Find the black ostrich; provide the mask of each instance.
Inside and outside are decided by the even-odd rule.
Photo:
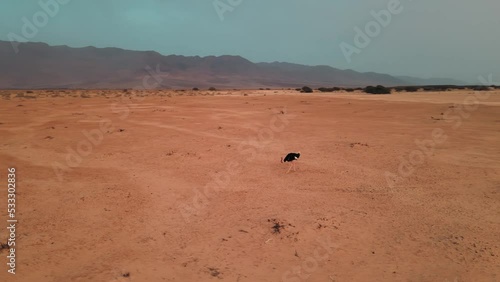
[[[289,172],[292,168],[293,167],[294,172],[295,170],[295,163],[294,161],[299,159],[300,157],[300,152],[296,152],[298,153],[290,153],[285,156],[285,158],[282,157],[281,159],[281,163],[288,162],[292,163],[291,164],[287,172],[285,173],[289,173]]]

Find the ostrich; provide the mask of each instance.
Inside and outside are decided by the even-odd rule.
[[[287,172],[285,173],[289,173],[289,172],[292,168],[293,167],[294,172],[295,170],[295,165],[294,161],[299,159],[300,157],[300,152],[296,152],[298,153],[290,153],[285,156],[285,158],[282,157],[281,159],[281,163],[288,162],[292,163],[291,164]]]

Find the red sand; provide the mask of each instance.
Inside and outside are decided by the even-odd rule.
[[[15,97],[21,91],[5,91],[0,102],[0,142],[1,178],[5,182],[8,166],[17,168],[17,264],[15,276],[7,273],[7,250],[1,250],[0,281],[412,281],[500,281],[500,92],[489,92],[492,97],[478,99],[479,105],[464,107],[471,92],[400,94],[373,96],[358,94],[301,94],[283,91],[248,91],[219,92],[215,97],[206,92],[151,92],[144,98],[118,91],[66,91],[77,97],[55,97],[59,92],[35,91],[36,98]],[[279,163],[280,157],[291,151],[302,151],[297,171],[285,175],[288,165]],[[6,226],[6,188],[0,191],[0,217]],[[401,178],[395,184],[386,180],[387,171]],[[1,242],[5,244],[6,228],[0,228]],[[221,179],[223,187],[215,185],[214,179]],[[406,163],[410,155],[417,164]]]

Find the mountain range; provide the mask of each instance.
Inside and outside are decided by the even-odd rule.
[[[313,87],[360,87],[370,85],[399,86],[404,85],[425,85],[448,84],[460,85],[465,83],[451,79],[425,79],[403,76],[399,77],[373,72],[358,72],[351,70],[343,70],[327,66],[309,66],[282,62],[262,63],[255,63],[239,56],[211,56],[203,57],[195,56],[163,55],[154,51],[134,51],[117,48],[100,48],[92,47],[74,48],[66,46],[50,46],[44,43],[17,43],[18,53],[14,52],[11,41],[0,41],[0,88],[5,89],[68,88],[98,89],[119,88],[206,88],[210,87],[221,88],[275,88],[308,86]]]

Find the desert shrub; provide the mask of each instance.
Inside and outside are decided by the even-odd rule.
[[[419,88],[420,87],[414,86],[409,86],[402,88],[407,92],[417,92]]]
[[[423,89],[425,91],[437,91],[435,92],[443,91],[447,91],[449,89],[459,89],[455,86],[445,85],[433,85],[429,86],[424,86]]]
[[[485,86],[476,86],[472,88],[472,90],[477,91],[488,91],[489,89],[489,87]]]
[[[313,89],[312,89],[309,87],[308,86],[304,86],[303,88],[302,86],[301,92],[308,93],[313,93]]]
[[[199,88],[195,87],[191,89],[194,91],[199,91]]]
[[[317,89],[321,92],[333,92],[333,89],[331,88],[321,87]]]
[[[330,92],[339,91],[343,89],[339,87],[338,87],[322,87],[317,89],[322,92]]]
[[[295,90],[299,92],[303,91],[302,90],[301,88],[296,88]]]
[[[344,90],[348,92],[353,92],[356,90],[353,88],[345,88]]]
[[[211,91],[215,91],[218,90],[214,87],[211,87],[207,90]]]
[[[465,86],[447,85],[427,85],[419,88],[423,89],[425,91],[433,91],[437,92],[442,91],[461,90],[466,89],[466,87]]]
[[[371,94],[390,94],[391,92],[391,90],[390,89],[385,87],[381,85],[376,85],[378,86],[369,86],[364,89],[365,92]]]

